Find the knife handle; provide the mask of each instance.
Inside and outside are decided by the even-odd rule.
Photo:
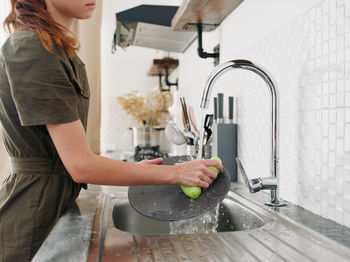
[[[218,122],[217,121],[217,97],[214,97],[214,123]]]
[[[224,123],[223,109],[224,99],[224,94],[222,93],[218,93],[218,123]]]
[[[229,119],[230,123],[233,123],[233,119],[234,107],[234,97],[230,96],[229,96]]]

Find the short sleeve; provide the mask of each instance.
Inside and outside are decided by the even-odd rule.
[[[2,49],[2,53],[5,61],[5,65],[12,96],[16,107],[21,125],[25,126],[51,124],[69,122],[79,119],[77,104],[77,94],[73,85],[70,80],[63,62],[57,54],[48,52],[43,46],[37,34],[29,31],[22,31],[14,34],[6,41]]]

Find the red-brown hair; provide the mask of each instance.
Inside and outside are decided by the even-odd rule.
[[[23,29],[29,30],[38,34],[43,45],[46,50],[53,52],[55,44],[59,48],[63,49],[70,58],[74,56],[75,51],[79,49],[79,44],[77,40],[69,29],[55,22],[49,13],[46,7],[45,0],[10,0],[11,4],[11,12],[5,19],[3,25],[10,35],[12,33],[12,29],[15,31]]]

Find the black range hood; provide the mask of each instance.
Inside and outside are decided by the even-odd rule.
[[[167,51],[183,53],[196,38],[196,33],[191,32],[173,31],[171,28],[171,21],[179,6],[142,5],[136,7],[120,12],[116,14],[117,23],[113,46],[115,51],[116,45],[125,48],[131,45],[146,47]]]
[[[117,21],[130,23],[135,21],[140,22],[160,25],[167,26],[171,27],[171,21],[177,10],[179,6],[170,6],[148,5],[141,5],[118,13],[117,12],[116,17]]]

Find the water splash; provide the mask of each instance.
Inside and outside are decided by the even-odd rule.
[[[219,212],[219,205],[218,205],[213,209],[205,213],[194,218],[182,220],[178,221],[170,222],[170,233],[171,235],[182,234],[204,234],[215,233],[217,232]]]

